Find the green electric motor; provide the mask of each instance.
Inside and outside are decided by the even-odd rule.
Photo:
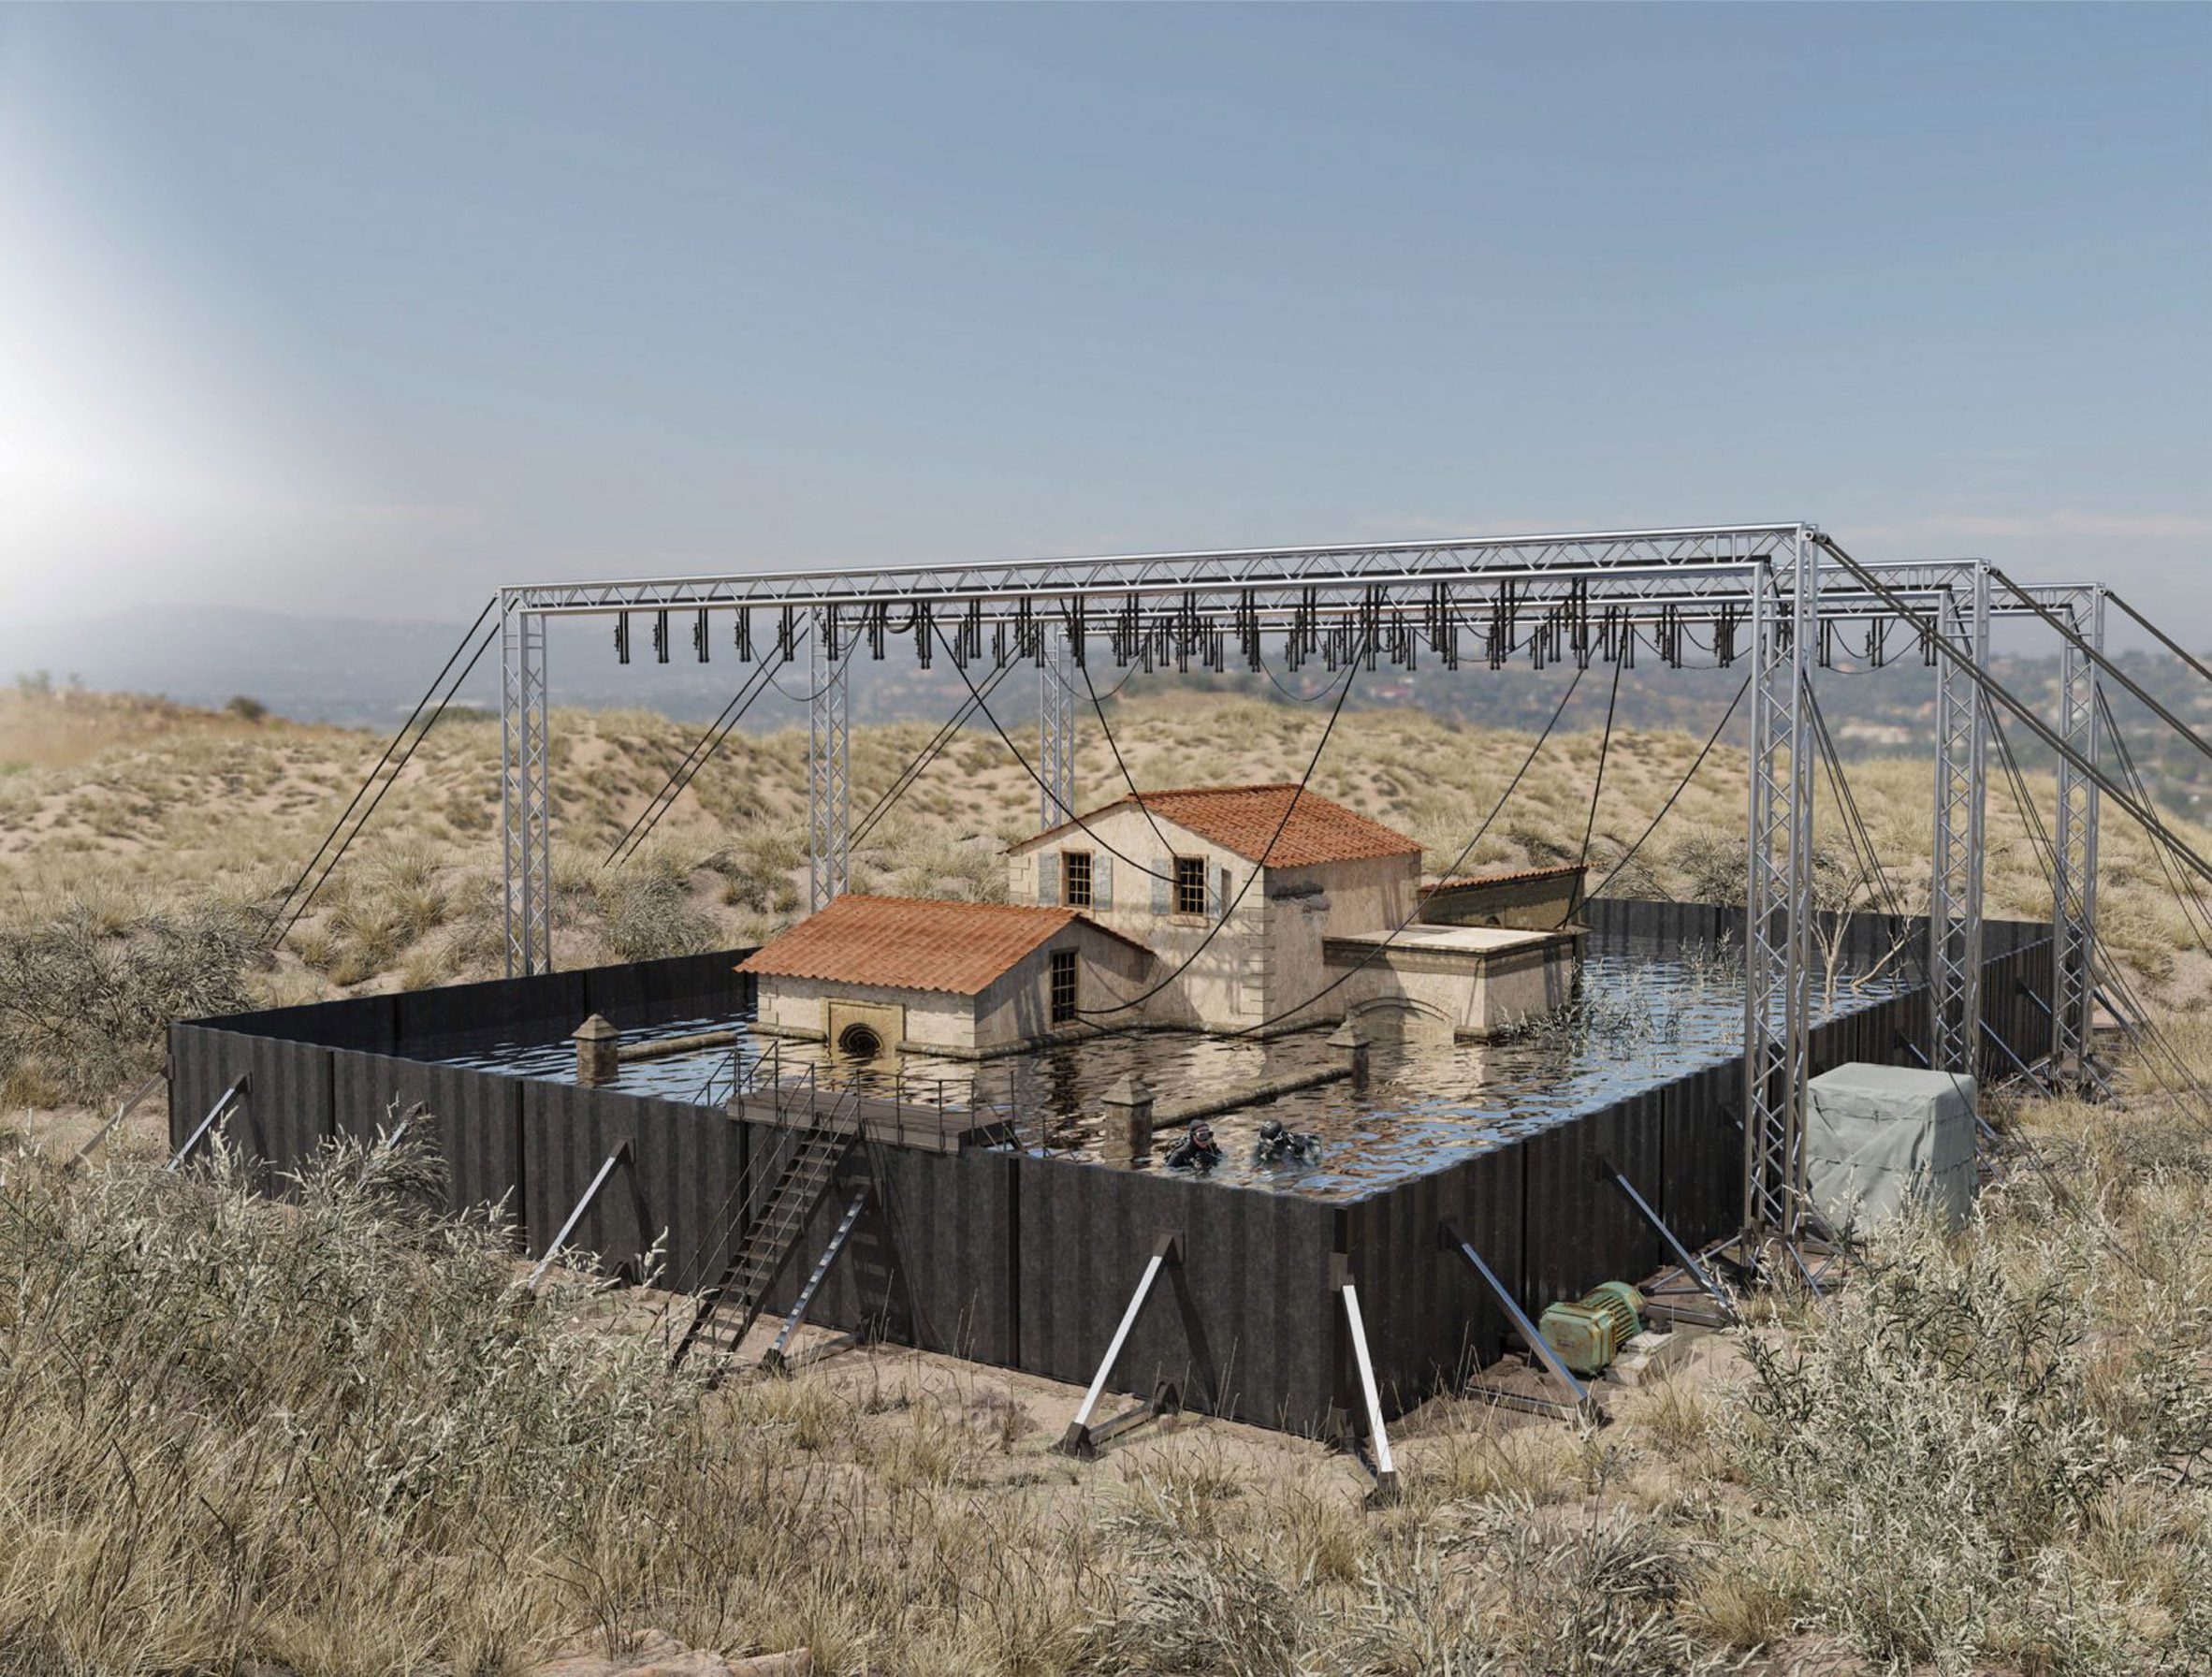
[[[1641,1295],[1625,1282],[1610,1281],[1600,1284],[1578,1303],[1556,1302],[1543,1312],[1537,1329],[1568,1369],[1579,1375],[1593,1376],[1602,1373],[1640,1329]]]

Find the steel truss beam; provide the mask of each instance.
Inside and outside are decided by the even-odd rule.
[[[1987,572],[1978,566],[1968,588],[1943,591],[1935,601],[1938,633],[1968,649],[1974,669],[1946,658],[1939,663],[1936,730],[1936,772],[1928,938],[1931,1057],[1936,1070],[1968,1075],[1975,1072],[1979,1038],[1986,730],[1982,687],[1974,671],[1987,666],[1990,593]]]
[[[817,912],[848,890],[850,876],[850,749],[849,667],[851,646],[840,645],[834,612],[819,607],[810,616],[811,682],[809,693],[808,812],[809,910]]]
[[[502,795],[506,970],[509,976],[529,976],[551,970],[549,741],[544,616],[518,604],[509,591],[502,602]]]
[[[2097,855],[2100,806],[2098,785],[2062,754],[2059,768],[2056,832],[2057,871],[2054,913],[2055,939],[2052,1065],[2056,1077],[2082,1085],[2095,1079],[2088,1058],[2095,971]],[[2103,708],[2101,677],[2094,658],[2069,639],[2062,646],[2059,732],[2081,761],[2093,766],[2099,762],[2100,715]],[[2105,590],[2091,585],[2073,604],[2073,626],[2092,651],[2101,655],[2104,640]]]
[[[1074,650],[1066,628],[1056,623],[1043,629],[1044,643],[1039,667],[1040,690],[1039,750],[1040,830],[1047,829],[1073,817],[1077,812],[1075,798],[1076,715],[1074,696]]]
[[[510,971],[534,972],[551,966],[545,618],[644,609],[743,613],[737,645],[749,655],[755,609],[775,610],[784,652],[798,633],[810,637],[808,837],[811,906],[822,907],[849,885],[849,663],[858,646],[880,658],[888,635],[912,634],[917,649],[949,649],[958,663],[1030,656],[1040,664],[1040,820],[1053,824],[1074,809],[1072,666],[1094,640],[1113,646],[1119,663],[1198,655],[1218,668],[1224,637],[1308,634],[1326,622],[1339,638],[1331,655],[1370,656],[1378,643],[1407,663],[1424,641],[1448,664],[1485,651],[1486,623],[1503,625],[1506,649],[1551,657],[1621,656],[1603,635],[1727,626],[1724,662],[1747,654],[1754,663],[1746,998],[1746,1237],[1796,1244],[1803,1223],[1802,1105],[1810,1002],[1812,764],[1809,680],[1838,624],[1898,622],[1900,608],[1974,591],[1985,634],[1990,615],[2029,615],[2038,603],[2073,611],[2084,590],[2035,588],[1992,608],[1980,561],[1876,567],[1858,579],[1817,562],[1822,538],[1812,525],[1782,524],[896,568],[519,586],[502,591],[503,812]],[[1982,762],[1971,726],[1945,758],[1948,816],[1947,947],[1978,939],[1979,893],[1963,888]],[[2069,789],[2080,838],[2060,912],[2086,951],[2093,899],[2094,786]],[[1947,719],[1978,712],[1967,676],[1947,690]],[[2068,968],[2076,997],[2089,983],[2086,960]]]
[[[1744,1245],[1753,1250],[1773,1239],[1794,1252],[1801,1235],[1806,1209],[1803,1105],[1808,1069],[1813,917],[1812,885],[1813,734],[1811,723],[1810,669],[1817,635],[1820,549],[1812,531],[1800,528],[1753,575],[1752,720],[1746,935]]]

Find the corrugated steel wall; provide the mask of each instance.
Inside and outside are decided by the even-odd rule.
[[[1134,1333],[1113,1377],[1115,1390],[1142,1396],[1164,1378],[1193,1395],[1212,1379],[1227,1414],[1263,1424],[1317,1433],[1352,1402],[1349,1349],[1331,1276],[1339,1258],[1359,1287],[1379,1381],[1393,1410],[1407,1407],[1506,1344],[1504,1316],[1468,1265],[1438,1241],[1447,1223],[1468,1238],[1531,1312],[1608,1278],[1637,1278],[1661,1266],[1661,1242],[1599,1168],[1617,1166],[1690,1245],[1724,1235],[1739,1218],[1741,1058],[1706,1065],[1592,1114],[1347,1204],[982,1149],[944,1155],[875,1145],[854,1150],[805,1232],[769,1305],[787,1310],[855,1189],[871,1184],[875,1198],[812,1308],[814,1321],[1087,1384],[1158,1236],[1175,1234],[1182,1252]],[[762,1208],[792,1133],[703,1107],[407,1058],[393,1051],[502,1030],[541,1037],[596,1010],[625,1026],[734,1013],[749,999],[729,953],[177,1025],[170,1029],[172,1145],[180,1144],[240,1072],[250,1077],[244,1107],[224,1126],[228,1141],[266,1160],[269,1188],[332,1134],[367,1137],[417,1102],[433,1117],[458,1206],[508,1199],[527,1251],[540,1255],[605,1159],[625,1140],[633,1151],[571,1240],[626,1266],[666,1232],[663,1281],[690,1291],[720,1276],[742,1218]],[[2048,1045],[2049,928],[1990,922],[1984,981],[1985,1019],[2025,1059]],[[1854,1059],[1907,1062],[1927,1039],[1927,995],[1919,990],[1881,999],[1813,1031],[1814,1072]],[[1703,905],[1599,902],[1590,906],[1596,948],[1671,947],[1739,936],[1741,911]],[[1862,955],[1886,950],[1895,934],[1884,916],[1859,916],[1845,933]],[[2001,1050],[1986,1044],[1984,1075],[2011,1071]]]

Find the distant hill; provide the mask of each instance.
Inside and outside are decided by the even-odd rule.
[[[39,627],[0,624],[0,679],[44,671],[54,685],[158,694],[182,704],[217,708],[241,693],[293,720],[388,729],[414,705],[459,640],[465,622],[385,621],[218,606],[119,611],[77,622]],[[605,620],[556,623],[548,648],[555,703],[597,708],[636,707],[695,723],[718,714],[743,677],[733,648],[719,642],[702,665],[680,631],[666,665],[656,663],[640,632],[630,665],[618,664]],[[1494,672],[1471,660],[1459,671],[1379,669],[1354,683],[1351,707],[1410,706],[1483,727],[1541,728],[1572,672],[1517,664]],[[1823,677],[1820,700],[1841,751],[1855,758],[1931,749],[1935,675],[1910,652],[1876,671],[1838,667]],[[1648,655],[1622,678],[1614,709],[1620,725],[1706,735],[1742,682],[1742,669],[1668,669]],[[900,655],[855,666],[855,722],[942,721],[968,698],[968,688],[944,657],[926,674]],[[2163,799],[2194,806],[2212,794],[2212,763],[2122,695],[2114,704],[2143,771]],[[1193,687],[1295,707],[1330,702],[1336,679],[1317,666],[1295,675],[1286,672],[1137,676],[1125,690],[1131,697]],[[2132,651],[2122,664],[2171,708],[2212,735],[2212,691],[2176,659]],[[2056,657],[1998,656],[1995,673],[2026,700],[2050,707],[2059,675]],[[999,688],[990,708],[1011,736],[1034,738],[1036,683],[1016,671]],[[804,671],[794,671],[745,718],[754,731],[805,722]],[[1612,688],[1608,668],[1585,674],[1564,726],[1600,726]],[[458,702],[497,707],[497,648],[478,662]],[[2024,764],[2048,764],[2022,726],[2006,730]],[[1093,670],[1101,696],[1116,691],[1118,671]],[[1747,720],[1740,710],[1725,737],[1740,743]]]

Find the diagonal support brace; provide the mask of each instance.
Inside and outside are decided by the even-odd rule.
[[[1525,1407],[1603,1425],[1608,1419],[1587,1387],[1564,1363],[1513,1295],[1473,1246],[1448,1221],[1439,1225],[1439,1243],[1445,1249],[1458,1252],[1475,1270],[1499,1305],[1515,1334],[1543,1366],[1551,1378],[1571,1394],[1566,1402],[1532,1398],[1477,1382],[1470,1383],[1468,1392],[1507,1407]]]

